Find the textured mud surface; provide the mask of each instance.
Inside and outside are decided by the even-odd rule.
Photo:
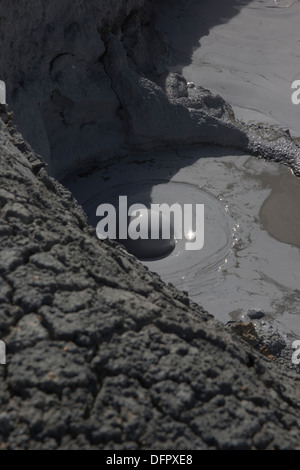
[[[278,350],[259,351],[264,345],[252,339],[252,327],[232,332],[190,301],[186,295],[165,284],[117,245],[98,241],[83,212],[66,189],[46,174],[44,164],[12,126],[12,118],[2,106],[0,125],[0,244],[0,337],[7,342],[7,367],[0,367],[0,433],[2,449],[147,449],[298,448],[300,422],[299,377],[275,360]],[[144,63],[148,15],[139,9],[145,2],[126,2],[127,8],[110,8],[112,2],[69,2],[35,2],[3,2],[0,6],[2,32],[1,60],[9,101],[14,106],[20,128],[49,164],[52,174],[62,175],[134,148],[143,149],[203,142],[233,146],[286,163],[298,170],[298,146],[285,134],[244,126],[235,122],[230,108],[221,98],[201,89],[189,91],[183,77],[156,73],[151,62]],[[104,116],[116,134],[106,138]],[[74,21],[79,9],[87,29]],[[62,28],[54,28],[57,17],[65,19]],[[99,110],[91,122],[90,111]],[[95,16],[102,18],[97,25],[93,23]],[[96,155],[93,138],[98,137]],[[285,365],[290,364],[289,350]]]

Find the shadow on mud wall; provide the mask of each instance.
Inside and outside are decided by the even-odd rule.
[[[171,63],[177,73],[181,73],[184,67],[191,64],[194,50],[199,47],[199,43],[201,38],[208,35],[211,29],[217,25],[226,23],[239,13],[241,9],[251,3],[253,0],[177,0],[173,2],[166,0],[156,0],[157,22],[157,29],[164,34],[170,46],[172,51],[170,59]]]

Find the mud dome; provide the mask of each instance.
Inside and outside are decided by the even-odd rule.
[[[97,222],[96,209],[99,204],[110,202],[116,204],[120,195],[127,195],[130,204],[141,203],[148,205],[158,203],[205,204],[205,240],[203,249],[198,251],[185,251],[184,240],[179,240],[173,252],[167,257],[159,260],[144,262],[149,269],[159,273],[162,279],[189,293],[190,298],[214,313],[216,317],[224,322],[241,319],[251,310],[265,311],[265,321],[274,322],[277,328],[289,335],[300,336],[299,322],[300,244],[299,232],[295,231],[295,223],[299,226],[300,221],[299,214],[296,210],[300,188],[300,182],[287,168],[275,163],[271,163],[231,150],[226,151],[211,146],[181,151],[179,155],[174,152],[148,155],[147,158],[137,156],[89,175],[66,181],[67,185],[85,209],[91,223],[95,226]],[[287,212],[276,202],[287,187],[295,190],[285,192],[291,212]]]

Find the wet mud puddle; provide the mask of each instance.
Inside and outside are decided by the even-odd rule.
[[[92,225],[97,226],[96,208],[102,203],[117,204],[119,196],[128,196],[128,204],[141,203],[147,206],[156,203],[204,204],[204,247],[197,251],[186,251],[185,240],[178,240],[172,253],[161,259],[143,262],[149,269],[158,273],[164,281],[173,283],[177,288],[188,292],[191,299],[200,304],[222,322],[241,319],[250,310],[264,310],[267,321],[289,336],[300,337],[300,216],[298,205],[300,193],[300,179],[296,178],[288,168],[233,151],[204,146],[176,153],[171,151],[159,154],[135,156],[89,174],[78,176],[65,182],[85,210]]]
[[[300,180],[293,175],[289,169],[275,163],[271,163],[232,151],[211,147],[202,147],[177,154],[173,152],[152,155],[132,157],[91,174],[69,179],[66,183],[85,210],[92,225],[97,226],[96,208],[102,203],[117,203],[119,196],[127,195],[129,204],[141,203],[147,206],[156,203],[205,204],[204,245],[200,251],[185,251],[185,240],[179,240],[171,254],[161,259],[143,262],[149,269],[158,273],[164,281],[173,283],[178,289],[187,291],[191,299],[200,304],[222,322],[240,319],[250,310],[262,310],[275,327],[290,336],[300,337],[300,215],[298,205],[300,193]]]

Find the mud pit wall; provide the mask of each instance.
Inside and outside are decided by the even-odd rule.
[[[153,3],[140,0],[122,2],[109,0],[95,1],[29,1],[12,2],[7,0],[0,3],[1,50],[0,55],[2,80],[7,83],[7,99],[15,114],[17,123],[24,136],[49,165],[49,172],[59,178],[71,171],[125,154],[133,147],[144,149],[162,146],[174,141],[181,143],[198,142],[202,140],[233,144],[244,137],[240,131],[232,130],[232,122],[224,124],[226,129],[216,128],[220,119],[231,116],[222,99],[209,106],[217,109],[208,116],[205,112],[205,104],[194,109],[188,98],[185,81],[179,78],[167,79],[163,67],[159,66],[160,59],[166,55],[166,48],[158,34],[154,31]],[[161,86],[154,83],[150,78],[156,80]]]
[[[286,134],[259,137],[247,127],[235,121],[231,108],[221,97],[201,88],[189,90],[183,76],[168,73],[163,65],[168,53],[168,47],[160,34],[155,29],[155,8],[160,8],[161,2],[96,0],[84,1],[55,0],[50,3],[45,0],[12,2],[5,0],[0,3],[1,78],[7,85],[7,101],[15,112],[17,124],[23,135],[47,163],[49,173],[61,179],[71,172],[92,167],[117,156],[127,155],[133,150],[145,150],[161,148],[170,145],[189,145],[197,143],[211,143],[219,145],[232,146],[254,153],[263,153],[268,158],[288,161],[295,171],[299,170],[297,151]]]
[[[69,170],[73,166],[103,155],[107,158],[114,156],[124,141],[124,128],[118,114],[120,103],[111,86],[111,81],[104,68],[103,57],[106,50],[103,38],[106,31],[118,31],[133,12],[145,5],[144,0],[132,0],[124,2],[107,0],[97,1],[70,1],[22,0],[20,1],[3,1],[0,6],[1,42],[0,60],[2,65],[1,70],[1,77],[7,84],[8,101],[14,110],[19,127],[28,140],[50,165],[50,171],[56,175]]]

